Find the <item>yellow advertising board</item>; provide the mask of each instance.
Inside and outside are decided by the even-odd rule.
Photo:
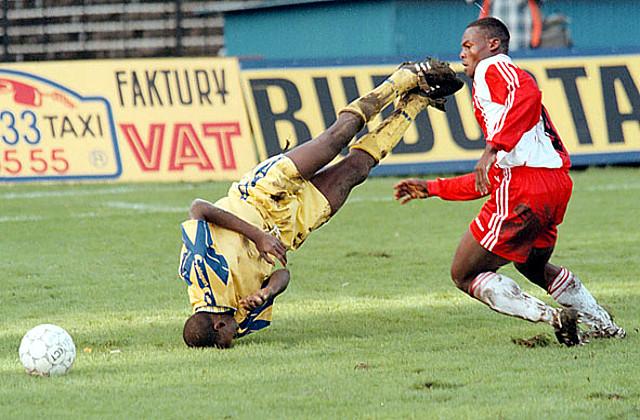
[[[543,101],[574,162],[578,164],[594,164],[640,160],[640,55],[621,55],[617,56],[601,56],[523,59],[514,61],[534,76],[543,92]],[[359,66],[244,69],[242,73],[248,107],[260,158],[274,155],[287,146],[292,147],[317,135],[333,122],[337,111],[347,103],[380,83],[396,66]],[[469,84],[448,101],[446,114],[431,108],[419,115],[403,140],[382,163],[376,173],[382,174],[469,170],[480,155],[484,144],[481,132],[473,114],[470,80]],[[381,121],[379,117],[368,125],[372,127]],[[453,66],[459,73],[463,69],[458,63]],[[392,111],[388,109],[381,114],[387,115]]]
[[[238,61],[234,58],[182,58],[164,59],[107,60],[6,64],[0,65],[0,181],[75,180],[94,179],[132,181],[187,181],[233,179],[238,177],[256,164],[256,154],[242,94]]]

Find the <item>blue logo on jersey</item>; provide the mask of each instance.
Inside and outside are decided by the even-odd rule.
[[[195,240],[193,244],[182,226],[182,239],[187,251],[181,255],[180,271],[180,275],[189,286],[193,283],[190,277],[191,269],[194,266],[198,284],[200,288],[205,289],[210,287],[210,279],[206,268],[209,267],[225,285],[228,283],[229,270],[228,264],[223,255],[216,253],[213,247],[213,242],[210,230],[206,222],[202,220],[198,220]]]
[[[274,164],[284,157],[283,155],[277,155],[261,163],[255,170],[253,179],[249,182],[238,184],[238,189],[240,193],[243,200],[246,200],[249,194],[249,188],[255,187],[258,181],[265,177],[268,172]]]
[[[249,312],[244,320],[240,322],[235,338],[239,338],[247,335],[267,327],[271,324],[271,321],[264,320],[260,319],[256,319],[261,313],[271,306],[274,302],[274,297],[271,297],[260,306],[256,308]]]

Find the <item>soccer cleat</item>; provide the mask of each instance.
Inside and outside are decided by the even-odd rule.
[[[597,327],[592,327],[592,328],[584,332],[583,336],[590,339],[618,338],[621,339],[625,338],[627,332],[622,328],[617,327],[612,329],[601,329]]]
[[[626,331],[622,328],[616,325],[610,317],[608,318],[608,322],[604,323],[591,317],[587,314],[581,314],[581,319],[585,324],[591,327],[582,334],[587,338],[592,338],[596,339],[601,338],[617,338],[621,339],[626,337]]]
[[[623,339],[626,335],[626,331],[622,328],[615,324],[611,315],[603,308],[599,307],[595,315],[585,312],[580,312],[580,319],[585,325],[590,326],[588,330],[584,332],[584,336],[588,338],[618,338]]]
[[[446,112],[445,106],[447,99],[443,98],[432,99],[419,88],[415,88],[403,96],[395,99],[394,104],[394,109],[404,108],[412,95],[421,97],[425,104],[425,109],[427,106],[431,106],[443,112]]]
[[[431,58],[427,57],[428,58],[421,62],[415,62],[411,61],[402,63],[395,72],[397,72],[400,70],[407,70],[417,76],[416,81],[416,87],[418,87],[424,92],[428,94],[429,93],[436,90],[436,86],[430,86],[427,77],[428,72],[432,69]]]
[[[578,325],[580,321],[580,316],[579,312],[573,309],[563,308],[555,310],[553,324],[557,340],[561,343],[569,347],[582,344],[583,342]]]
[[[418,62],[404,62],[399,68],[399,70],[407,70],[417,76],[417,85],[426,96],[433,98],[441,98],[453,94],[463,87],[464,82],[458,78],[456,74],[450,67],[448,63],[428,56],[424,61]]]
[[[422,94],[435,101],[429,104],[444,111],[444,103],[441,99],[458,91],[464,84],[450,67],[448,63],[432,58],[428,58],[421,62],[407,62],[400,65],[385,81],[370,92],[353,101],[337,112],[339,113],[348,112],[359,116],[362,120],[366,124],[385,107],[394,100],[400,100],[408,92],[419,89]]]

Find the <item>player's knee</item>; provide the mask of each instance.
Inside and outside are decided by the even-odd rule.
[[[547,273],[545,271],[544,265],[542,266],[532,263],[528,261],[524,263],[514,263],[514,267],[524,276],[530,281],[546,290],[549,282]]]
[[[336,121],[319,137],[329,141],[324,142],[325,147],[329,149],[332,153],[338,155],[344,147],[346,142],[347,142],[360,130],[363,125],[361,118],[354,114],[348,113],[341,113]]]
[[[330,126],[329,130],[334,132],[331,134],[338,136],[347,136],[352,137],[353,131],[355,130],[359,131],[364,125],[361,117],[353,113],[349,112],[343,112],[338,115],[336,122],[331,126]]]
[[[462,291],[467,292],[469,288],[469,285],[471,281],[467,273],[463,268],[458,265],[454,263],[451,267],[450,274],[452,280],[455,285]]]
[[[355,153],[351,152],[343,161],[347,168],[345,168],[346,173],[348,174],[352,185],[357,185],[365,181],[369,175],[371,168],[370,162],[367,158],[364,153]]]

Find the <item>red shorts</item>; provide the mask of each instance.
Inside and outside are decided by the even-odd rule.
[[[484,205],[475,219],[470,225],[470,230],[477,242],[490,252],[514,262],[525,263],[532,248],[549,248],[555,245],[557,237],[557,226],[562,222],[571,193],[573,184],[566,169],[559,169],[520,167],[503,169],[495,167],[488,173],[493,185],[491,197]]]

